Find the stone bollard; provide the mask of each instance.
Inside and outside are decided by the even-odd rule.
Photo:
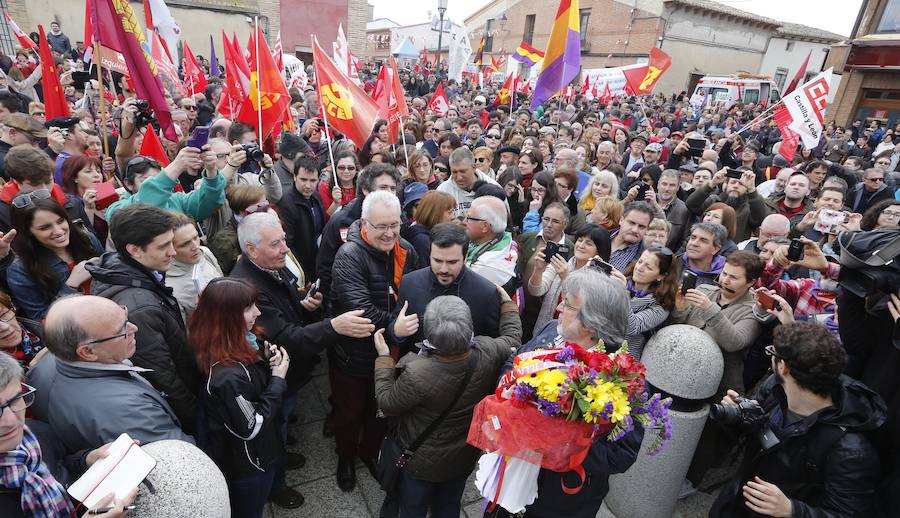
[[[672,325],[659,330],[645,346],[642,358],[647,370],[646,381],[661,392],[672,396],[673,403],[670,409],[673,436],[664,451],[652,457],[646,454],[650,443],[646,436],[637,460],[627,472],[609,477],[610,490],[605,500],[606,506],[617,518],[670,518],[673,514],[680,491],[708,416],[709,406],[705,401],[716,393],[723,373],[724,363],[719,347],[704,331],[690,325]]]
[[[130,518],[226,518],[230,517],[230,508],[228,488],[224,477],[216,465],[202,450],[187,442],[175,440],[164,440],[141,446],[145,451],[157,460],[157,464],[147,478],[152,483],[155,493],[151,493],[145,485],[141,485],[139,495],[135,500],[136,510],[127,512]]]

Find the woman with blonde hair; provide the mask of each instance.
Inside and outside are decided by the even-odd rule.
[[[593,175],[582,195],[579,205],[587,214],[592,210],[597,199],[605,196],[617,198],[619,191],[619,184],[618,179],[615,174],[608,170],[604,170],[594,175]]]
[[[493,151],[488,146],[482,146],[474,149],[473,153],[475,158],[475,168],[483,173],[492,180],[496,180],[496,174],[492,166],[495,155]]]
[[[602,227],[611,232],[615,231],[618,227],[624,211],[624,206],[621,201],[609,196],[605,196],[600,198],[596,199],[593,209],[589,215],[588,222]]]

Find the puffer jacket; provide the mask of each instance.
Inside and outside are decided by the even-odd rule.
[[[326,305],[330,306],[331,302],[332,282],[332,269],[337,252],[342,245],[347,242],[349,229],[351,225],[361,217],[363,195],[356,198],[338,211],[329,219],[322,232],[317,258],[316,267],[319,280],[319,290],[323,295]],[[338,314],[333,312],[329,314]]]
[[[105,297],[128,308],[128,320],[137,326],[135,354],[129,359],[137,366],[153,370],[144,376],[156,388],[172,407],[185,430],[190,434],[194,431],[196,396],[200,377],[193,356],[188,348],[186,330],[179,305],[170,288],[155,278],[151,272],[132,259],[123,257],[117,252],[109,252],[102,255],[98,263],[87,263],[86,268],[93,278],[92,289],[94,295]]]
[[[772,375],[763,383],[755,397],[768,412],[768,422],[780,443],[764,450],[756,439],[750,438],[742,466],[729,484],[724,487],[709,514],[711,518],[728,517],[740,518],[761,516],[747,509],[741,489],[746,482],[756,476],[776,486],[791,500],[793,518],[814,518],[861,517],[874,515],[875,488],[879,481],[879,459],[875,448],[867,434],[882,426],[886,419],[886,405],[878,395],[861,382],[842,376],[836,389],[832,394],[833,405],[789,425],[783,425],[787,401],[784,391]]]
[[[522,330],[515,303],[507,302],[502,305],[500,319],[500,337],[476,336],[473,348],[464,354],[448,357],[410,353],[402,358],[395,368],[401,374],[395,379],[394,361],[389,357],[379,357],[375,365],[375,394],[380,409],[389,416],[398,416],[397,438],[401,445],[408,446],[443,412],[454,398],[466,372],[471,354],[477,354],[478,358],[469,382],[453,409],[415,453],[406,468],[409,475],[416,479],[434,482],[441,482],[467,476],[471,472],[480,452],[465,442],[475,405],[494,390],[501,369],[511,352],[520,342]]]
[[[397,296],[402,276],[415,268],[417,257],[412,245],[401,238],[400,245],[406,256],[398,259],[394,250],[388,253],[375,249],[362,238],[359,220],[348,229],[348,240],[338,251],[334,261],[333,271],[332,298],[334,314],[338,315],[348,311],[360,309],[364,310],[363,317],[369,318],[376,329],[389,326],[392,313],[397,304]],[[377,356],[372,337],[361,339],[339,336],[330,356],[331,365],[340,369],[350,376],[372,379],[374,361]],[[394,271],[398,267],[402,268],[401,272]]]
[[[229,480],[234,480],[271,470],[284,451],[280,434],[282,401],[287,385],[283,378],[273,376],[266,362],[261,359],[251,364],[217,363],[213,365],[201,397],[209,428],[208,440],[205,449]]]

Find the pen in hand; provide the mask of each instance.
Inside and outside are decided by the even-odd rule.
[[[88,515],[100,515],[111,511],[117,508],[113,506],[103,507],[92,509],[87,512]],[[123,508],[124,511],[130,511],[136,509],[136,505],[128,505]]]

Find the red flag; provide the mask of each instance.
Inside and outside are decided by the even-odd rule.
[[[92,0],[92,22],[94,33],[94,40],[107,47],[122,53],[126,61],[127,67],[138,98],[148,100],[167,139],[177,142],[177,136],[171,117],[168,104],[163,94],[163,84],[150,52],[150,47],[146,40],[131,6],[127,0]]]
[[[244,89],[240,80],[240,74],[236,60],[234,57],[234,52],[232,44],[224,33],[222,33],[225,65],[226,72],[224,80],[224,84],[217,110],[222,116],[227,118],[232,119],[239,113],[245,94]]]
[[[630,69],[622,69],[628,85],[636,95],[642,95],[651,93],[660,77],[671,65],[671,57],[660,49],[653,47],[650,52],[650,57],[648,67],[638,67]]]
[[[167,155],[157,135],[152,126],[148,126],[143,138],[139,152],[141,155],[153,158],[162,166],[166,166],[170,163]]]
[[[603,92],[600,98],[601,103],[608,105],[612,100],[612,96],[608,81],[607,83],[606,81]]]
[[[388,75],[388,67],[384,62],[379,71],[371,97],[378,106],[379,110],[378,114],[380,118],[387,119],[387,114],[391,96],[390,81]]]
[[[585,77],[583,85],[581,90],[581,94],[584,95],[588,92],[590,88],[589,82],[589,78],[586,74]]]
[[[595,99],[599,99],[599,95],[597,87],[597,82],[595,82],[591,90],[592,97]]]
[[[793,122],[793,118],[786,107],[783,105],[776,108],[773,117],[782,135],[782,140],[779,148],[779,152],[788,162],[792,161],[796,153],[798,146],[798,135],[788,126]]]
[[[153,58],[167,87],[169,86],[183,97],[186,93],[178,73],[177,69],[170,60],[164,49],[164,45],[158,34],[153,32],[152,51]]]
[[[40,59],[43,77],[43,87],[46,120],[58,117],[69,116],[70,112],[60,81],[59,75],[56,68],[53,56],[42,25],[38,25],[39,33],[39,40],[40,44],[39,49]]]
[[[423,49],[419,57],[419,61],[425,65],[429,64],[428,57],[427,48],[423,46]],[[418,64],[415,65],[418,67]]]
[[[428,106],[433,111],[439,116],[443,117],[449,109],[449,102],[443,88],[442,83],[438,83],[437,87]]]
[[[502,87],[495,98],[492,104],[492,109],[507,104],[511,104],[511,99],[514,94],[513,89],[513,75],[511,74],[507,76],[507,77]]]
[[[440,64],[439,51],[438,49],[435,50],[434,59],[434,69],[438,69]]]
[[[197,60],[186,41],[183,44],[184,57],[183,66],[185,81],[185,86],[187,86],[191,95],[204,92],[207,85],[207,80],[205,75]]]
[[[4,9],[3,14],[9,27],[15,35],[19,43],[23,49],[30,49],[37,50],[37,47],[33,41],[19,27],[13,20],[9,14]]]
[[[277,67],[282,74],[284,73],[283,52],[280,30],[275,43],[272,50],[274,59]]]
[[[255,127],[259,133],[261,142],[282,119],[283,114],[290,102],[290,96],[281,74],[276,65],[261,29],[257,24],[254,46],[251,50],[251,67],[250,90],[244,101],[237,119]]]
[[[91,0],[86,0],[85,5],[85,16],[83,40],[86,49],[90,48],[93,44],[93,32],[91,16],[92,9],[91,8]]]
[[[318,98],[327,123],[337,131],[342,133],[359,147],[362,147],[370,133],[378,116],[378,106],[363,90],[342,73],[321,48],[317,40],[314,37],[312,43]]]
[[[808,54],[797,73],[794,77],[784,93],[785,97],[794,90],[795,90],[797,86],[803,82],[807,69],[811,55],[811,49]]]
[[[392,72],[392,83],[393,97],[397,102],[397,106],[400,117],[404,118],[408,118],[410,114],[406,103],[405,92],[399,80],[398,67],[397,63],[393,55],[391,58]]]
[[[233,34],[231,45],[232,53],[236,65],[240,83],[243,89],[244,95],[246,95],[249,90],[250,67],[247,60],[247,56],[241,48],[235,35]]]

